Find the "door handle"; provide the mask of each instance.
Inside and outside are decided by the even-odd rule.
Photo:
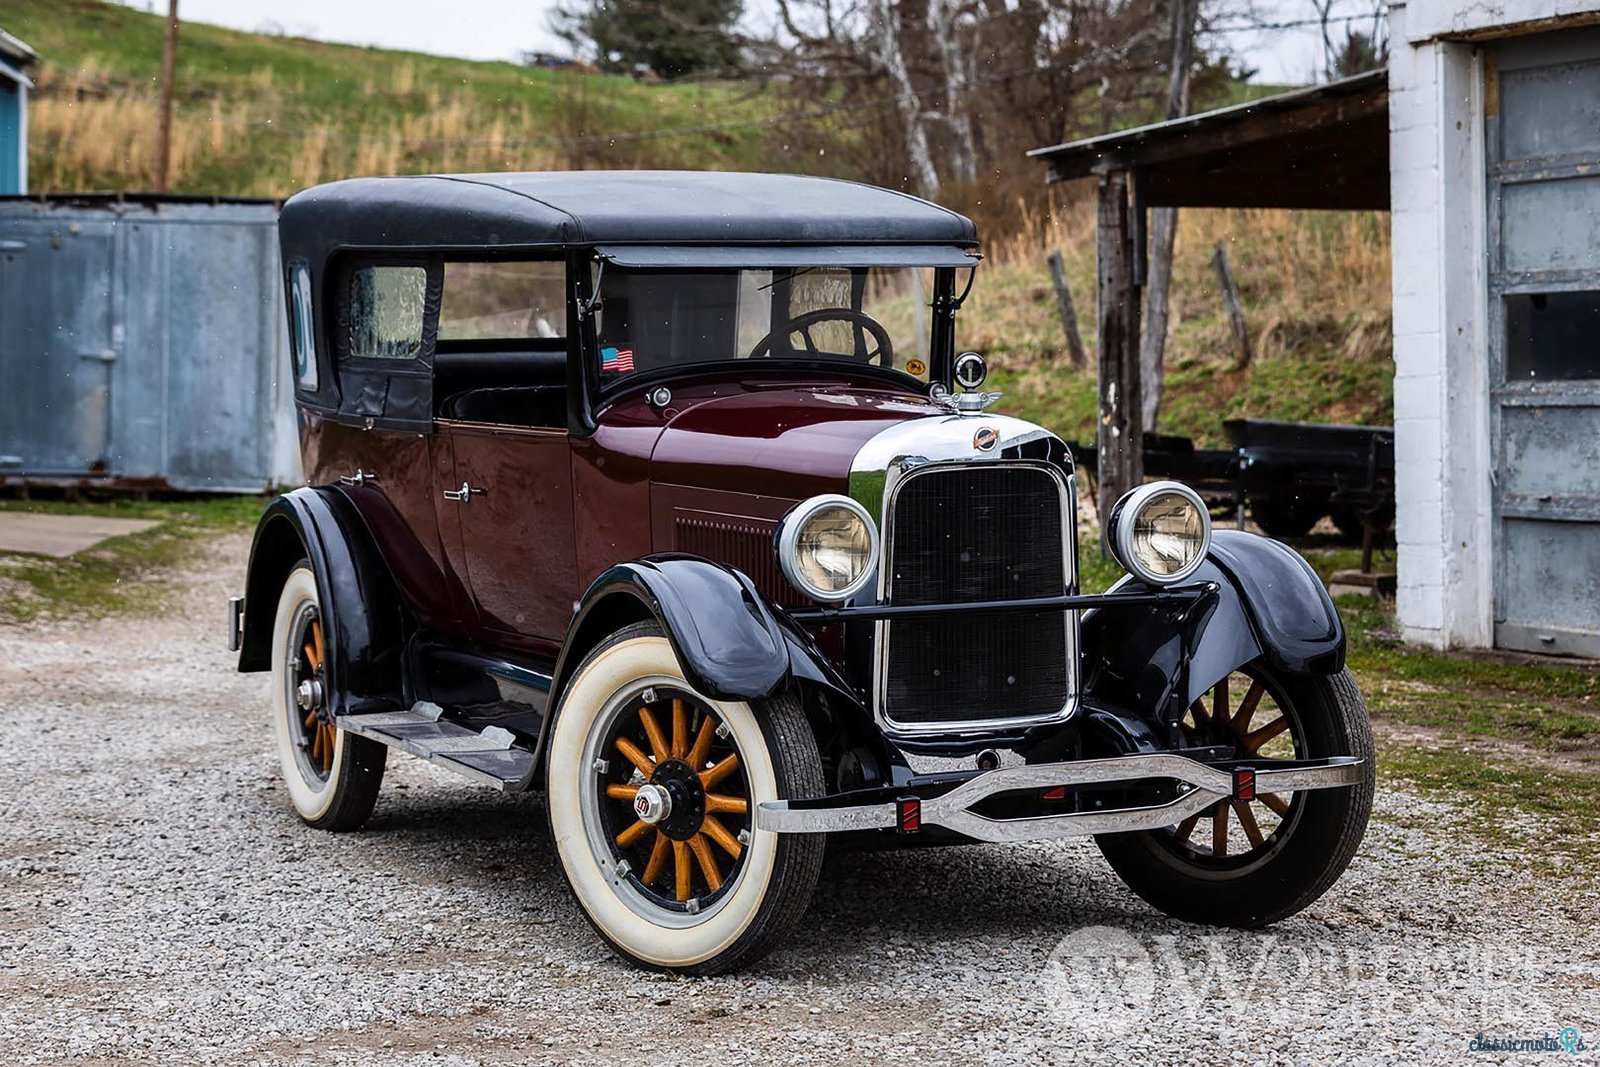
[[[379,480],[377,473],[373,472],[369,473],[359,468],[354,475],[342,475],[339,479],[342,485],[360,487],[369,482],[375,482]]]
[[[473,494],[481,495],[487,491],[482,488],[473,487],[468,483],[464,481],[459,490],[445,490],[442,495],[448,500],[464,502],[469,502]]]

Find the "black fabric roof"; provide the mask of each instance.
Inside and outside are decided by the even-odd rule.
[[[337,248],[468,248],[611,244],[760,245],[873,243],[971,246],[977,242],[974,223],[960,214],[902,193],[835,179],[756,173],[668,171],[587,171],[358,178],[318,186],[293,196],[284,206],[279,225],[286,258],[321,264]]]

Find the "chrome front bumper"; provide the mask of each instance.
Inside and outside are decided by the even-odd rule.
[[[819,833],[880,829],[904,829],[903,807],[914,800],[917,806],[917,827],[939,826],[981,842],[1008,842],[1060,839],[1105,833],[1150,830],[1175,825],[1222,800],[1234,799],[1247,786],[1257,794],[1346,787],[1361,784],[1369,771],[1359,756],[1300,761],[1241,761],[1226,768],[1206,764],[1182,755],[1157,753],[1111,758],[1002,768],[980,773],[935,796],[919,797],[917,788],[902,789],[903,797],[862,804],[836,803],[846,798],[762,802],[757,809],[756,828],[781,833]],[[1069,812],[1011,819],[993,819],[970,810],[981,801],[998,793],[1128,784],[1155,779],[1177,781],[1188,788],[1168,802],[1120,809]]]

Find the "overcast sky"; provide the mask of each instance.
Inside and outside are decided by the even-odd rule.
[[[520,51],[566,52],[565,45],[548,30],[547,17],[556,0],[244,0],[179,0],[182,18],[248,30],[268,29],[316,39],[483,59],[514,60]],[[1245,64],[1260,71],[1256,80],[1274,83],[1305,83],[1315,78],[1321,41],[1314,26],[1225,35]],[[1261,19],[1285,23],[1310,18],[1315,14],[1310,0],[1255,0],[1254,6]],[[746,0],[747,16],[759,23],[767,20],[768,0]],[[1370,0],[1336,0],[1334,11],[1352,14],[1370,9]],[[167,0],[120,0],[135,8],[165,12]],[[1237,19],[1218,20],[1237,25]]]

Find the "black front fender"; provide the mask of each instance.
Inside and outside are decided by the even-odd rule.
[[[783,688],[790,675],[789,640],[749,578],[736,570],[702,558],[687,556],[655,556],[614,566],[599,576],[584,594],[568,630],[554,680],[553,695],[559,695],[584,654],[623,624],[651,617],[663,628],[691,685],[706,696],[721,700],[756,700],[772,696]]]
[[[1336,608],[1314,571],[1295,551],[1276,541],[1237,531],[1217,530],[1207,559],[1185,585],[1205,585],[1207,592],[1189,603],[1116,605],[1085,613],[1081,630],[1086,700],[1134,712],[1159,723],[1175,723],[1186,707],[1234,670],[1258,659],[1283,673],[1333,674],[1344,666],[1345,636]],[[1117,587],[1120,592],[1155,591],[1140,579],[1128,578]]]
[[[272,500],[259,520],[249,561],[243,633],[238,668],[242,672],[270,670],[273,632],[282,585],[299,559],[309,560],[315,577],[324,624],[329,684],[335,715],[400,706],[402,700],[401,661],[404,628],[401,604],[390,573],[357,510],[341,492],[331,488],[301,488]]]

